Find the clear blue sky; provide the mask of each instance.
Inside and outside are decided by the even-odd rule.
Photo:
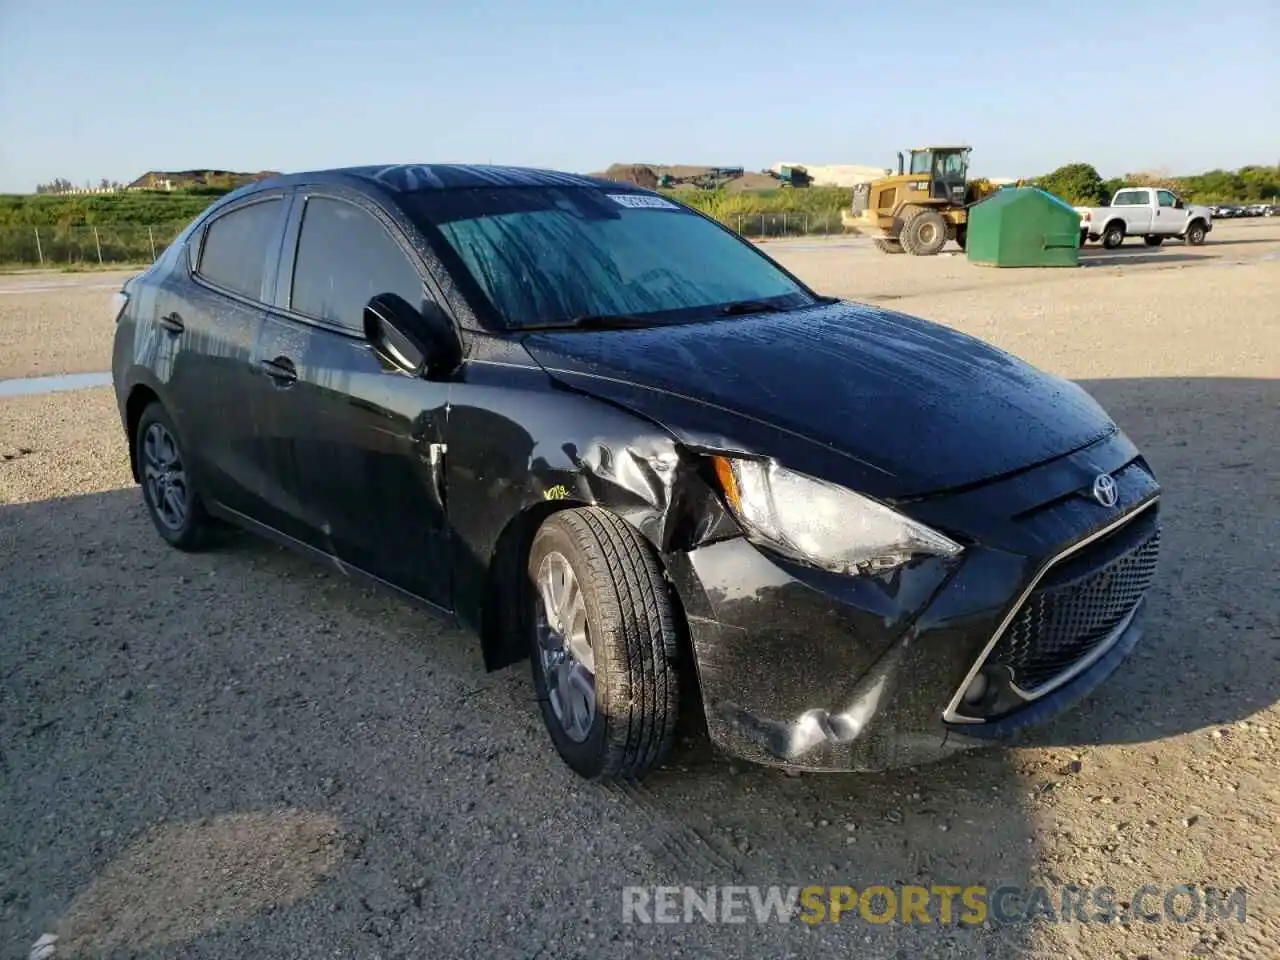
[[[0,0],[0,191],[29,191],[48,178],[129,180],[152,168],[299,169],[364,162],[459,161],[536,165],[586,172],[619,160],[763,166],[779,161],[890,165],[895,150],[918,143],[962,140],[974,146],[975,173],[997,176],[1032,175],[1076,159],[1094,163],[1104,176],[1159,167],[1176,173],[1280,161],[1280,0],[1121,0],[1064,4],[928,2],[662,0],[622,3],[591,0],[457,0],[451,3],[398,0],[225,0],[217,3]]]

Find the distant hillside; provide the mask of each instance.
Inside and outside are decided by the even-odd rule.
[[[277,171],[262,171],[254,173],[219,170],[189,170],[185,171],[149,171],[127,185],[127,189],[166,190],[189,190],[195,188],[214,188],[224,192],[228,192],[250,182],[278,175]]]

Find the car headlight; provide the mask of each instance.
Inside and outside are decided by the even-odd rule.
[[[772,461],[715,456],[711,458],[726,503],[749,537],[790,558],[836,572],[852,574],[872,573],[892,569],[919,555],[950,557],[959,554],[963,547],[942,534],[874,500],[835,485],[782,468]]]

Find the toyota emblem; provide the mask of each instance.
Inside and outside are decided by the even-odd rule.
[[[1100,474],[1094,479],[1092,487],[1092,495],[1099,504],[1105,507],[1113,507],[1117,503],[1118,497],[1117,485],[1113,477],[1108,474]]]

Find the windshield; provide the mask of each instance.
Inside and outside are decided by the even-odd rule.
[[[405,209],[429,232],[444,238],[443,256],[459,284],[496,325],[510,329],[569,325],[586,316],[624,315],[658,324],[718,315],[728,305],[748,301],[782,310],[811,303],[814,298],[748,243],[684,208],[653,194],[580,187],[498,187],[414,192],[400,196]]]

